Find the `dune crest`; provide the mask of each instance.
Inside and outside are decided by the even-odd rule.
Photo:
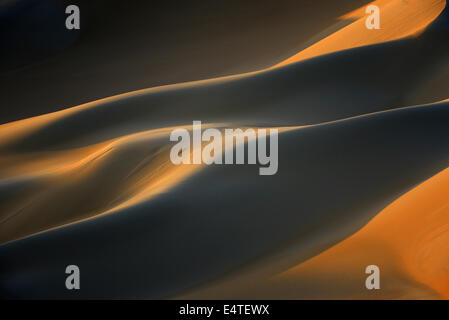
[[[145,201],[181,183],[188,177],[200,171],[205,165],[175,165],[170,162],[170,132],[178,127],[168,127],[135,133],[85,147],[72,149],[20,154],[7,154],[0,156],[0,191],[17,188],[21,192],[14,192],[12,199],[2,199],[0,218],[0,243],[43,232],[121,210]],[[27,223],[40,214],[43,210],[47,210],[46,219],[33,224]],[[224,128],[225,124],[203,124],[204,128]],[[279,132],[285,132],[296,127],[278,127]],[[83,200],[83,205],[77,204],[75,199]],[[192,130],[191,126],[182,127]],[[232,124],[226,128],[234,128]],[[52,207],[47,208],[50,202]]]
[[[60,285],[61,272],[53,272],[73,260],[82,265],[85,286],[75,298],[162,298],[186,295],[191,298],[411,298],[448,297],[447,217],[448,203],[444,192],[449,186],[449,169],[415,187],[449,166],[449,102],[444,84],[447,72],[438,68],[447,64],[449,48],[446,32],[425,32],[418,38],[401,39],[425,29],[442,11],[446,3],[440,0],[376,1],[382,11],[381,30],[367,30],[363,13],[359,9],[345,16],[356,21],[271,69],[225,77],[144,89],[94,101],[49,114],[0,125],[0,293],[6,297],[73,298],[73,294]],[[279,169],[275,175],[260,176],[258,166],[246,164],[232,165],[174,165],[170,160],[170,133],[174,128],[189,127],[195,119],[214,128],[277,128],[280,132],[278,141]],[[382,274],[380,293],[364,289],[364,268],[370,264],[380,265]]]
[[[366,6],[349,13],[341,17],[341,19],[357,19],[355,22],[339,30],[322,40],[301,51],[293,56],[275,65],[274,67],[279,67],[313,57],[338,51],[395,40],[416,34],[423,31],[429,24],[437,18],[444,9],[446,5],[446,0],[379,0],[369,3],[379,6],[380,12],[380,24],[381,26],[379,30],[370,30],[366,28],[365,23],[366,17],[365,10]]]
[[[414,298],[431,299],[436,298],[449,299],[449,214],[449,167],[418,186],[395,201],[381,212],[364,228],[344,241],[306,262],[279,275],[272,280],[276,285],[291,283],[292,293],[296,290],[299,296],[303,296],[301,282],[306,283],[314,282],[321,292],[320,298]],[[378,292],[364,290],[364,268],[372,263],[380,267],[381,288]],[[347,287],[339,294],[336,289],[341,281],[343,278]]]
[[[227,299],[231,298],[244,299],[252,298],[261,299],[449,299],[449,202],[447,194],[449,187],[449,168],[435,175],[395,200],[378,214],[365,226],[357,232],[327,250],[296,266],[270,277],[259,273],[244,276],[251,279],[233,278],[207,286],[176,298],[187,299]],[[380,290],[366,290],[364,281],[368,276],[365,272],[365,268],[371,264],[380,267]]]

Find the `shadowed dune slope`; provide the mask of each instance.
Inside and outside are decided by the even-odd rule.
[[[106,212],[131,198],[142,189],[152,188],[154,182],[173,173],[173,166],[169,161],[168,126],[188,124],[193,120],[201,120],[205,123],[227,122],[232,126],[266,126],[309,125],[369,113],[401,106],[401,102],[420,102],[409,90],[419,88],[422,83],[421,74],[437,76],[439,72],[438,66],[447,61],[449,45],[444,34],[427,32],[419,38],[394,42],[332,54],[267,71],[245,75],[149,89],[109,98],[50,114],[11,123],[0,126],[0,201],[2,228],[1,241],[6,241]],[[70,195],[63,206],[47,204],[53,199],[78,192],[83,201],[80,205]],[[39,217],[39,224],[27,224],[27,220],[43,211],[48,211],[46,217]],[[424,61],[420,58],[428,49],[427,44],[433,44],[432,58]],[[398,52],[405,52],[405,56],[398,56]],[[97,177],[108,176],[106,181]],[[439,94],[446,93],[443,86]],[[329,71],[324,76],[322,69]],[[6,227],[11,223],[17,227]]]
[[[443,12],[442,0],[408,1],[413,10],[405,11],[411,18],[419,7],[425,11],[415,31],[401,15],[401,27],[390,37],[370,41],[387,41],[422,29],[438,16],[431,26],[416,37],[323,54],[318,50],[315,57],[267,70],[227,77],[145,89],[95,101],[57,112],[0,125],[0,297],[35,298],[103,298],[234,297],[245,294],[244,288],[299,265],[358,231],[370,241],[374,232],[371,226],[376,220],[386,224],[385,211],[364,229],[364,225],[394,200],[447,167],[449,162],[449,103],[447,90],[449,51],[448,30],[443,23],[448,21],[448,7]],[[195,119],[213,127],[279,127],[279,170],[275,176],[260,176],[257,165],[174,166],[170,161],[170,132],[175,127],[191,125]],[[419,271],[405,244],[386,232],[383,239],[391,256],[388,267],[399,288],[410,287],[413,297],[441,295],[447,288],[436,283],[446,275],[430,275]],[[65,266],[75,263],[80,266],[83,276],[83,289],[75,293],[65,289],[61,282]],[[439,232],[435,217],[423,232],[424,242],[415,246],[416,252],[436,252],[431,237]],[[412,234],[416,224],[402,221],[404,214],[394,214],[400,220],[388,221],[389,229],[402,222]],[[348,35],[357,36],[356,22],[334,34],[351,31]],[[392,0],[386,10],[398,11],[405,3]],[[441,266],[447,255],[435,255],[432,265]],[[301,278],[292,269],[278,279]],[[407,260],[402,269],[396,266],[397,256]],[[404,297],[402,288],[388,297]],[[348,257],[357,256],[357,250],[347,249]],[[345,294],[359,297],[349,286]],[[421,210],[438,210],[430,203]],[[317,44],[333,40],[332,35]],[[292,296],[301,297],[301,288]]]
[[[10,123],[0,126],[0,133],[3,138],[0,144],[0,151],[21,151],[49,150],[84,146],[140,131],[183,124],[194,119],[200,119],[206,122],[229,122],[260,123],[270,125],[300,125],[318,123],[393,108],[434,102],[447,98],[448,67],[449,45],[447,41],[448,29],[440,27],[449,21],[447,7],[434,22],[440,28],[431,28],[417,38],[343,51],[300,62],[286,67],[221,78],[146,89],[99,100],[51,114]],[[333,35],[321,41],[329,41]],[[352,33],[348,33],[348,38],[352,38]]]
[[[446,0],[411,0],[407,1],[399,0],[378,0],[371,3],[378,6],[380,13],[380,29],[369,29],[365,26],[368,15],[365,11],[366,5],[361,8],[343,16],[342,19],[357,19],[356,21],[318,42],[305,49],[275,66],[276,67],[324,54],[377,43],[395,40],[416,34],[422,31],[440,15],[446,5]]]
[[[449,103],[444,103],[385,112],[281,133],[279,139],[279,172],[273,176],[258,176],[258,166],[247,165],[207,167],[156,197],[137,203],[96,219],[86,221],[2,245],[0,251],[2,258],[0,269],[2,287],[6,296],[27,297],[73,297],[71,293],[60,286],[59,269],[75,260],[83,269],[84,288],[75,297],[144,297],[148,298],[169,297],[229,273],[238,274],[240,270],[260,270],[270,264],[269,270],[260,271],[267,275],[284,270],[308,258],[353,233],[391,201],[417,184],[445,168],[449,159],[448,137]]]
[[[261,279],[251,287],[236,286],[229,288],[225,296],[273,299],[299,299],[303,298],[318,299],[447,299],[449,295],[449,257],[448,253],[449,233],[449,202],[448,198],[449,182],[449,169],[446,169],[402,196],[387,207],[363,228],[355,234],[328,250],[300,265],[269,279]],[[366,290],[364,280],[368,275],[363,274],[366,266],[376,264],[380,269],[380,290]],[[215,298],[224,292],[215,287]],[[203,297],[209,297],[213,291],[209,289]],[[202,297],[197,294],[186,297]]]
[[[305,277],[310,279],[314,272],[324,274],[328,284],[318,281],[323,287],[321,292],[326,292],[326,285],[333,288],[340,287],[336,278],[343,274],[347,283],[352,282],[353,286],[347,286],[346,297],[359,297],[368,298],[369,294],[357,286],[357,279],[351,279],[351,274],[357,275],[357,271],[370,264],[378,264],[382,273],[382,291],[374,294],[374,298],[449,298],[449,231],[449,202],[448,198],[449,182],[449,169],[446,169],[398,199],[381,212],[365,227],[357,233],[331,249],[311,260],[279,276],[280,281],[301,282],[300,278]],[[331,296],[341,297],[338,293],[328,290]],[[395,280],[394,275],[402,275],[402,281]]]
[[[10,11],[0,4],[0,84],[2,91],[0,98],[0,111],[0,124],[63,109],[109,96],[144,88],[252,71],[268,67],[296,53],[310,37],[331,25],[342,15],[364,4],[367,0],[331,0],[309,1],[287,0],[264,0],[245,2],[240,0],[214,1],[195,0],[174,3],[162,1],[135,0],[131,3],[121,0],[76,0],[82,12],[81,30],[66,30],[65,25],[65,7],[73,3],[69,0],[15,0]]]
[[[170,160],[170,148],[174,143],[170,142],[169,137],[173,127],[142,132],[92,146],[71,151],[32,153],[22,156],[4,156],[1,162],[3,175],[7,176],[0,182],[0,243],[16,239],[95,216],[101,215],[152,197],[177,184],[190,175],[200,169],[201,165],[174,165]],[[214,124],[214,128],[221,128],[222,124]],[[281,132],[292,128],[279,128]]]
[[[401,40],[369,47],[358,48],[323,56],[272,70],[244,75],[148,89],[108,98],[43,116],[10,123],[0,126],[0,133],[3,138],[0,144],[0,152],[15,152],[46,151],[84,146],[145,130],[188,124],[194,119],[212,123],[256,124],[269,126],[302,125],[324,122],[393,108],[432,102],[447,98],[446,87],[435,88],[431,102],[429,96],[415,95],[423,85],[428,86],[426,79],[437,79],[448,60],[449,46],[446,33],[429,32],[416,39]]]

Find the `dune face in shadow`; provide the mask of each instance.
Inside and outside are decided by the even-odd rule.
[[[207,2],[203,0],[192,0],[187,3],[177,3],[175,11],[172,3],[161,1],[134,0],[132,5],[122,0],[76,0],[82,12],[82,26],[80,30],[65,30],[65,7],[73,3],[68,0],[19,0],[11,2],[12,7],[0,6],[0,31],[0,47],[7,49],[0,51],[0,83],[2,90],[0,105],[8,107],[0,108],[0,124],[64,109],[102,98],[144,88],[253,71],[269,67],[299,51],[303,43],[332,24],[343,14],[364,4],[365,0],[321,0],[317,2],[289,0],[260,0],[252,3],[233,0],[218,2]]]
[[[1,173],[6,196],[0,205],[6,213],[2,215],[3,223],[2,242],[57,226],[54,221],[67,223],[106,212],[125,199],[128,192],[135,193],[146,183],[150,185],[163,171],[171,172],[168,154],[170,129],[159,129],[169,125],[184,125],[191,119],[199,119],[208,123],[226,122],[234,126],[265,126],[311,125],[383,110],[401,106],[400,102],[415,99],[409,90],[420,86],[420,71],[435,74],[434,63],[445,61],[449,46],[445,39],[428,34],[419,39],[442,49],[435,51],[434,60],[421,62],[420,58],[427,46],[417,45],[417,41],[409,40],[321,57],[282,68],[249,75],[150,89],[110,98],[58,112],[0,126]],[[27,222],[30,216],[38,216],[43,209],[51,211],[38,227]],[[365,66],[366,60],[381,62],[392,56],[380,71],[376,63]],[[413,64],[415,68],[403,69],[404,62]],[[17,220],[22,222],[14,227],[7,226]],[[324,67],[329,73],[324,77],[320,72]],[[411,53],[400,56],[395,53],[403,51]],[[50,209],[45,209],[48,203],[54,203]],[[67,200],[53,202],[53,198]],[[99,189],[100,193],[92,192]]]
[[[249,288],[234,288],[233,296],[284,299],[312,298],[327,299],[399,299],[447,299],[449,292],[448,247],[449,203],[447,195],[449,184],[449,169],[446,169],[402,196],[383,210],[361,230],[335,246],[302,264],[269,279],[260,279],[259,283]],[[381,290],[369,291],[364,288],[361,275],[368,265],[378,265],[381,271]]]
[[[315,124],[404,106],[404,100],[411,105],[433,102],[446,99],[444,88],[434,91],[434,101],[413,94],[424,84],[421,75],[425,74],[430,78],[436,77],[441,73],[437,67],[446,63],[449,53],[446,35],[429,32],[423,35],[417,40],[406,40],[341,52],[312,59],[285,67],[256,73],[142,90],[97,101],[51,114],[10,123],[0,127],[0,133],[4,138],[0,143],[0,150],[18,152],[25,152],[37,150],[50,150],[83,146],[141,131],[191,123],[192,119],[200,119],[204,122],[215,123],[269,124],[274,126]],[[422,60],[423,54],[430,58]],[[429,52],[429,45],[435,49]],[[126,113],[122,112],[123,108],[127,109]]]
[[[60,111],[0,125],[0,298],[410,298],[447,298],[446,255],[440,245],[446,241],[445,194],[449,153],[449,107],[447,86],[449,53],[448,32],[438,27],[447,16],[444,1],[377,1],[385,12],[384,29],[369,39],[361,29],[363,17],[323,39],[276,67],[238,75],[139,90],[95,101]],[[274,176],[260,176],[256,165],[174,165],[170,160],[170,132],[175,128],[191,126],[193,120],[201,120],[205,126],[217,128],[275,128],[279,130],[279,169]],[[388,285],[381,294],[360,291],[365,263],[382,265]],[[64,288],[61,275],[68,264],[78,264],[82,271],[83,289],[75,293]],[[346,16],[352,19],[361,13],[357,11]]]
[[[208,167],[177,186],[155,198],[135,204],[111,214],[1,246],[3,282],[12,295],[45,297],[71,297],[70,292],[60,287],[58,273],[53,272],[70,260],[80,261],[84,271],[83,278],[86,284],[80,297],[167,297],[247,264],[253,269],[266,264],[266,260],[276,262],[276,270],[281,270],[317,253],[323,248],[342,239],[356,230],[391,200],[417,183],[443,169],[448,162],[447,143],[449,111],[447,103],[394,111],[286,132],[279,135],[279,173],[269,177],[258,176],[256,167],[234,166]],[[42,274],[30,283],[21,284],[20,279],[32,269],[41,270]],[[33,251],[31,265],[25,262],[30,256]]]
[[[276,67],[299,61],[320,55],[352,48],[383,42],[395,40],[416,34],[422,31],[440,15],[446,5],[446,0],[412,0],[408,1],[398,0],[378,0],[371,3],[379,8],[381,15],[381,26],[380,30],[371,30],[366,27],[366,22],[367,16],[365,12],[366,6],[345,15],[340,19],[356,19],[356,21],[291,57],[275,66]]]

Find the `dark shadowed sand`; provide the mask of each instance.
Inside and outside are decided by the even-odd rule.
[[[426,15],[417,34],[413,20],[403,20],[400,37],[386,28],[384,34],[360,45],[352,44],[342,49],[331,35],[319,41],[312,56],[294,58],[277,67],[219,78],[144,89],[91,102],[57,112],[0,125],[0,297],[9,298],[324,298],[367,298],[354,288],[354,278],[340,295],[325,283],[340,285],[341,272],[330,272],[325,266],[336,257],[359,258],[360,248],[351,250],[351,243],[368,245],[380,229],[369,227],[378,219],[394,231],[398,225],[384,218],[386,207],[420,192],[424,181],[434,189],[445,188],[445,180],[437,185],[428,179],[447,168],[449,159],[449,106],[447,90],[449,51],[447,14],[442,1],[429,0],[416,11]],[[270,127],[279,129],[279,170],[275,176],[260,176],[256,165],[176,166],[171,163],[169,134],[174,127],[189,127],[195,119],[213,127]],[[436,279],[447,280],[444,262],[448,254],[434,250],[440,259],[429,266],[439,277],[422,275],[413,260],[407,260],[403,268],[391,268],[390,278],[397,286],[390,286],[380,298],[415,298],[444,297],[448,288],[436,285]],[[82,291],[68,291],[64,286],[65,266],[77,264],[82,272]],[[386,236],[388,245],[372,254],[375,259],[399,261],[406,250]],[[363,27],[357,19],[353,24],[339,27],[336,33],[355,34]],[[430,238],[446,220],[434,219],[432,231],[422,233]],[[416,218],[435,209],[430,205],[415,213]],[[332,45],[329,53],[320,51],[327,38]],[[368,242],[350,240],[365,234]],[[310,270],[322,270],[321,275],[310,276]],[[435,200],[435,204],[447,205],[443,197]],[[322,289],[322,296],[310,289],[315,286]],[[405,226],[404,213],[396,214]],[[359,265],[349,263],[348,268],[353,271]],[[397,6],[406,4],[392,0]]]

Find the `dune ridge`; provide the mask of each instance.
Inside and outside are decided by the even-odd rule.
[[[342,20],[352,19],[356,19],[356,21],[291,57],[275,65],[275,67],[283,66],[292,63],[320,55],[352,48],[390,41],[414,35],[421,32],[440,15],[446,5],[446,0],[430,0],[428,1],[416,0],[405,1],[401,0],[377,0],[369,4],[379,6],[381,19],[381,26],[380,30],[370,30],[366,28],[365,23],[367,15],[365,12],[367,5],[360,8],[341,17]]]
[[[279,137],[280,165],[278,174],[263,180],[257,173],[257,166],[215,166],[207,167],[175,186],[153,198],[139,202],[93,220],[88,220],[8,243],[0,246],[2,283],[8,288],[8,295],[51,297],[60,296],[70,297],[70,293],[59,290],[58,280],[52,269],[73,259],[81,262],[85,269],[83,276],[88,285],[84,297],[169,297],[202,284],[230,270],[239,274],[241,268],[260,272],[267,276],[295,265],[355,232],[388,203],[413,186],[446,167],[448,159],[446,139],[447,132],[448,103],[444,102],[432,105],[389,111],[316,126],[295,129],[281,133]],[[46,284],[41,292],[36,278],[32,286],[19,280],[28,270],[35,267],[42,272],[40,277]],[[346,138],[355,136],[361,139],[350,143]],[[251,210],[254,204],[265,209],[257,211]],[[424,128],[425,135],[415,131],[416,127]],[[282,192],[282,186],[288,186],[289,193]],[[26,267],[28,258],[33,260],[32,266]],[[222,241],[227,238],[227,247],[222,247]],[[328,200],[321,203],[319,194]],[[31,256],[16,253],[34,252]],[[116,277],[116,270],[120,270],[120,277]],[[119,258],[126,252],[127,259]],[[326,158],[332,155],[332,163]],[[354,169],[348,176],[348,168]],[[94,286],[100,281],[103,286]],[[273,220],[272,212],[278,217]],[[134,267],[127,267],[130,262]]]
[[[361,230],[331,248],[303,263],[268,279],[260,279],[258,284],[248,288],[234,287],[233,297],[254,297],[265,299],[299,299],[303,298],[324,299],[448,299],[449,295],[448,243],[449,231],[449,203],[447,195],[449,184],[449,169],[445,169],[397,199],[378,214]],[[366,267],[372,264],[378,265],[381,273],[381,290],[365,291],[362,275]]]
[[[82,145],[95,143],[139,131],[160,128],[185,123],[184,119],[200,115],[211,122],[239,121],[260,123],[275,121],[279,124],[301,125],[310,124],[398,107],[434,102],[447,98],[445,91],[434,93],[433,100],[414,97],[409,90],[418,91],[423,84],[417,72],[425,73],[428,78],[437,78],[440,72],[438,61],[446,61],[448,48],[445,36],[437,37],[431,33],[420,37],[419,41],[405,41],[369,48],[338,53],[338,51],[357,48],[354,44],[330,50],[336,54],[322,58],[323,52],[314,52],[303,58],[283,61],[272,69],[219,78],[164,86],[140,90],[102,99],[53,113],[0,125],[0,133],[3,138],[0,144],[0,150],[7,151],[9,146],[16,149],[22,140],[27,140],[38,148],[54,148],[56,141],[49,142],[46,137],[59,134],[64,145],[71,146],[70,142],[75,139]],[[407,2],[392,0],[378,3],[381,7],[388,5],[404,6],[405,10],[385,8],[384,12],[393,17],[399,10],[403,19],[392,19],[409,31],[416,23],[415,19],[424,19],[425,26],[436,21],[447,4],[440,0],[412,1]],[[340,105],[354,103],[346,97],[345,87],[350,88],[354,83],[361,90],[368,92],[381,87],[381,92],[372,91],[373,101],[365,101],[358,97],[351,96],[351,100],[356,100],[360,110]],[[340,81],[334,75],[345,74],[351,81],[337,88],[343,92],[338,95],[329,86]],[[321,105],[317,100],[325,94],[332,97],[335,109],[345,108],[344,113],[328,110],[328,101]],[[320,111],[301,110],[299,114],[293,113],[292,101],[296,104],[308,104]],[[282,115],[275,115],[267,108],[274,100],[283,107]],[[340,30],[315,44],[322,43],[324,47],[331,47],[333,38]],[[181,109],[180,118],[172,114],[169,121],[165,109]],[[352,39],[361,27],[356,30],[344,30],[344,38]],[[370,41],[362,46],[377,44],[387,41],[367,36]],[[329,74],[316,79],[315,72],[326,68]],[[388,30],[376,30],[375,34],[388,39]],[[382,72],[377,72],[377,64],[390,60]],[[86,131],[91,131],[97,141],[85,140]],[[206,107],[201,98],[207,94],[212,97]],[[46,142],[42,145],[33,137],[41,135]],[[388,40],[400,39],[408,35],[402,33]],[[295,64],[286,69],[279,70],[279,66],[287,64]],[[296,63],[315,57],[319,59],[301,64]],[[352,17],[360,15],[359,9],[347,16]],[[125,104],[129,110],[126,114],[120,113]],[[400,84],[404,79],[412,86],[406,87]],[[61,132],[61,127],[65,127],[71,136]],[[233,105],[241,106],[245,103],[243,110],[237,110]],[[406,65],[414,65],[415,70],[407,70]],[[431,45],[435,49],[430,53],[426,44]],[[427,60],[420,59],[423,54],[429,55]],[[377,74],[375,80],[365,76]],[[359,57],[354,62],[353,53]],[[297,53],[302,55],[308,48]],[[241,101],[236,100],[233,96],[239,96]],[[224,105],[222,97],[227,97]],[[430,15],[421,15],[421,11]],[[371,61],[368,65],[362,61]],[[293,96],[293,90],[299,91]]]
[[[409,5],[393,0],[384,6],[388,29],[379,37],[368,38],[367,42],[345,44],[338,39],[352,35],[357,39],[363,18],[320,41],[275,68],[233,76],[145,89],[99,100],[50,114],[0,125],[0,293],[7,297],[72,298],[71,293],[60,286],[57,269],[76,259],[83,267],[83,278],[87,285],[77,298],[145,298],[258,296],[255,291],[249,293],[241,287],[252,288],[255,281],[269,279],[290,269],[336,245],[351,235],[365,232],[363,227],[379,212],[402,195],[447,167],[449,107],[446,87],[434,87],[429,96],[418,94],[428,88],[426,80],[446,79],[440,67],[448,61],[447,34],[425,29],[445,8],[445,1],[409,1]],[[169,133],[173,128],[189,126],[194,119],[215,127],[267,127],[279,129],[279,173],[271,177],[259,177],[256,166],[174,166],[169,160]],[[434,276],[414,270],[394,269],[392,280],[400,288],[408,288],[413,297],[434,297],[447,289],[435,283],[446,274]],[[437,223],[430,225],[420,252],[433,249],[425,246],[439,229]],[[313,291],[300,289],[295,298],[314,295]],[[442,253],[431,266],[441,266],[446,256]],[[398,25],[388,22],[400,11]],[[403,297],[405,290],[391,293],[391,297]],[[412,284],[406,276],[411,275],[422,287]],[[396,40],[421,31],[419,37]],[[287,282],[297,276],[286,271]],[[397,242],[384,240],[392,247]],[[277,284],[268,283],[275,292]],[[414,261],[404,264],[414,267]],[[422,9],[423,15],[415,16]]]

